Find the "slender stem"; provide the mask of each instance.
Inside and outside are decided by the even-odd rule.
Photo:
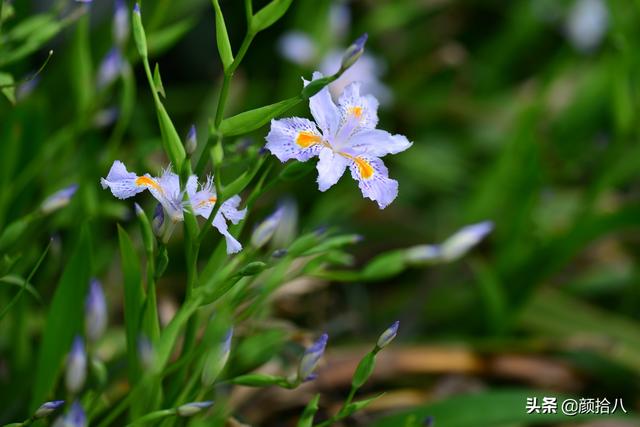
[[[223,82],[216,112],[214,124],[216,129],[218,129],[222,121],[228,95],[230,83],[232,78],[248,49],[255,35],[249,31],[247,32],[239,50],[234,60],[227,70],[225,70]]]
[[[245,7],[247,22],[247,24],[249,27],[253,16],[253,13],[252,0],[245,0]]]

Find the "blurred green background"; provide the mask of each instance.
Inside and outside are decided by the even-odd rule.
[[[301,291],[275,298],[271,320],[284,319],[311,330],[330,332],[330,348],[316,386],[328,394],[327,409],[347,392],[353,360],[397,317],[402,329],[365,391],[389,393],[348,425],[401,426],[408,417],[392,418],[400,410],[420,419],[433,413],[437,426],[490,426],[582,422],[568,417],[525,416],[526,397],[535,395],[622,398],[628,412],[640,407],[640,286],[637,259],[640,254],[639,145],[640,2],[533,0],[365,0],[359,1],[295,0],[284,19],[258,36],[233,80],[227,116],[296,95],[313,70],[321,68],[333,50],[341,51],[361,33],[368,32],[367,54],[379,79],[373,86],[387,100],[380,108],[381,128],[406,135],[415,143],[410,150],[385,160],[392,176],[400,182],[400,197],[383,212],[361,196],[354,181],[346,178],[325,193],[318,192],[312,175],[277,187],[257,204],[250,224],[269,213],[282,196],[296,200],[301,231],[325,225],[366,237],[353,249],[355,269],[385,250],[441,241],[464,225],[484,220],[495,222],[495,232],[466,258],[453,264],[407,271],[391,279],[370,283],[334,283],[311,277]],[[84,220],[90,219],[93,238],[92,272],[105,282],[114,330],[122,327],[120,277],[115,222],[135,231],[132,203],[117,201],[98,185],[115,158],[140,171],[158,171],[164,164],[152,99],[131,40],[125,52],[131,68],[106,88],[96,88],[97,69],[112,45],[112,2],[93,0],[90,25],[74,14],[78,3],[16,0],[0,35],[3,50],[21,41],[6,36],[20,22],[37,13],[50,13],[61,26],[43,35],[43,23],[24,30],[45,40],[19,61],[0,55],[0,70],[19,79],[37,70],[51,48],[55,52],[30,92],[20,84],[16,104],[0,101],[0,230],[36,209],[46,196],[69,184],[81,184],[70,205],[34,225],[11,250],[2,247],[2,274],[26,277],[50,239],[51,250],[32,280],[42,301],[26,295],[0,324],[0,422],[8,422],[25,412],[48,303]],[[213,8],[206,0],[146,1],[142,2],[152,64],[159,64],[167,97],[164,102],[181,136],[193,122],[202,136],[213,113],[222,73],[216,49]],[[307,401],[261,391],[239,410],[252,425],[290,425]],[[179,237],[172,242],[170,268],[159,286],[161,310],[181,302],[184,271]],[[234,49],[241,43],[245,23],[242,2],[228,0],[221,4]],[[224,143],[241,156],[243,147],[263,145],[266,127]],[[284,40],[293,30],[303,34],[313,53],[302,58]],[[0,286],[0,307],[15,295],[16,287]],[[242,165],[231,163],[222,169],[227,181],[236,176]],[[309,117],[305,104],[290,114]],[[151,212],[150,197],[136,200]],[[635,420],[608,424],[637,426]],[[239,240],[248,241],[250,225]],[[469,393],[469,401],[454,398]]]

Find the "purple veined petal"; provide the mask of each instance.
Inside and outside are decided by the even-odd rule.
[[[310,110],[317,124],[325,138],[331,137],[337,133],[340,123],[340,113],[337,107],[333,101],[329,90],[326,86],[309,99]],[[312,80],[317,80],[323,78],[323,74],[317,71],[313,73]],[[309,84],[309,81],[303,80],[305,86]]]
[[[384,209],[387,206],[397,197],[398,191],[398,181],[388,178],[388,170],[380,158],[365,156],[352,157],[350,164],[351,175],[358,183],[363,196],[377,202],[380,209]]]
[[[218,230],[218,232],[224,236],[226,244],[226,250],[227,254],[234,254],[240,252],[242,249],[242,245],[236,238],[232,236],[228,230],[228,226],[226,222],[225,218],[221,211],[218,211],[215,217],[212,222],[212,226]]]
[[[132,197],[148,188],[160,188],[154,179],[147,175],[140,177],[134,173],[127,170],[125,165],[120,160],[115,160],[106,178],[101,178],[101,184],[103,189],[109,188],[114,196],[120,199],[126,199]]]
[[[318,51],[315,43],[309,35],[301,31],[291,31],[284,34],[278,41],[277,47],[278,51],[282,57],[293,63],[304,66],[309,66],[314,62],[318,54]]]
[[[236,195],[230,198],[224,202],[220,208],[220,212],[223,214],[226,219],[230,221],[234,224],[237,224],[246,217],[247,210],[246,208],[242,209],[243,210],[238,209],[241,202],[240,196]]]
[[[368,95],[360,96],[360,89],[361,85],[358,81],[348,85],[340,97],[338,102],[341,118],[342,125],[339,131],[335,145],[340,145],[349,139],[354,133],[364,129],[373,129],[377,126],[378,120],[377,110],[379,104],[376,98],[372,95]]]
[[[184,217],[183,212],[184,206],[183,193],[180,187],[180,181],[179,176],[167,168],[162,173],[160,177],[156,179],[158,186],[150,186],[149,190],[154,197],[161,203],[170,219],[175,223],[182,221]]]
[[[317,164],[318,177],[317,180],[319,186],[319,190],[323,192],[336,184],[343,175],[349,163],[348,159],[342,155],[328,148],[322,148],[319,154],[319,160]]]
[[[493,222],[489,221],[485,221],[480,223],[469,225],[462,228],[442,243],[441,248],[441,256],[444,261],[453,261],[459,259],[480,242],[493,230]]]
[[[406,150],[413,145],[404,135],[397,134],[393,135],[383,130],[377,129],[369,129],[358,132],[348,140],[348,146],[353,152],[361,153],[375,157],[381,157],[390,154],[396,154]]]
[[[76,192],[78,188],[78,184],[73,184],[60,190],[51,195],[44,200],[41,206],[41,209],[43,213],[47,214],[64,207],[68,205],[71,199]]]
[[[286,162],[287,160],[294,159],[304,162],[317,155],[323,142],[323,136],[318,130],[315,124],[307,119],[294,117],[278,120],[272,120],[270,132],[266,137],[266,143],[265,148],[278,158],[282,162]]]

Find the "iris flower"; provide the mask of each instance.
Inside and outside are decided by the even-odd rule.
[[[160,177],[153,177],[148,174],[140,176],[128,171],[121,161],[115,160],[106,178],[101,178],[101,184],[104,189],[109,188],[114,196],[120,199],[126,199],[147,190],[157,199],[172,222],[178,222],[184,220],[184,210],[190,208],[196,216],[209,217],[217,200],[212,177],[208,178],[206,184],[199,186],[196,175],[191,175],[188,179],[183,192],[180,188],[179,176],[168,169],[164,170]],[[244,219],[247,209],[239,210],[238,207],[241,202],[240,196],[235,195],[223,203],[212,221],[212,225],[225,237],[228,254],[237,253],[242,249],[242,245],[228,232],[227,220],[235,224]],[[187,196],[185,201],[185,191]]]
[[[376,129],[378,101],[372,95],[360,96],[360,83],[355,82],[346,87],[336,106],[326,86],[310,99],[310,107],[315,123],[307,119],[295,117],[271,121],[271,129],[266,138],[267,142],[265,147],[282,162],[292,159],[304,162],[313,157],[320,157],[317,165],[319,190],[324,192],[339,181],[348,166],[352,176],[358,183],[363,196],[377,202],[382,210],[396,198],[398,191],[398,182],[388,177],[388,171],[380,157],[401,152],[413,145],[405,136],[391,134],[383,130]],[[323,77],[317,71],[313,76],[314,80]]]

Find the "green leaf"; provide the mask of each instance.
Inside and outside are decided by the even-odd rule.
[[[232,136],[244,134],[251,132],[265,125],[272,119],[292,108],[303,100],[299,97],[293,97],[270,105],[247,111],[223,120],[220,126],[220,131],[226,136]]]
[[[94,100],[94,87],[91,54],[89,26],[89,16],[83,16],[79,21],[73,38],[71,51],[72,55],[71,61],[73,78],[70,79],[76,103],[77,111],[81,114],[87,113],[90,106]]]
[[[30,406],[32,410],[49,398],[65,355],[70,348],[74,335],[82,331],[84,311],[84,302],[90,278],[92,257],[91,252],[90,230],[86,223],[82,228],[78,242],[72,254],[55,291],[46,320],[44,332],[38,354],[38,359],[35,370],[35,379]]]
[[[182,142],[167,112],[162,103],[159,100],[156,104],[157,114],[164,148],[176,170],[180,170],[186,155]]]
[[[250,31],[254,34],[267,28],[272,25],[284,15],[291,4],[293,0],[274,0],[264,7],[251,18]]]
[[[216,40],[219,54],[225,71],[230,67],[234,60],[225,23],[224,19],[218,0],[212,0],[215,11],[216,33]]]
[[[15,105],[16,101],[15,94],[15,90],[14,79],[12,75],[4,72],[0,72],[0,87],[2,87],[2,92],[9,101],[10,103]]]
[[[142,315],[144,300],[144,291],[142,285],[142,277],[139,258],[127,233],[123,228],[118,225],[118,232],[121,258],[124,280],[124,317],[126,329],[126,335],[129,378],[133,384],[139,377],[139,366],[137,352],[137,345]]]
[[[346,406],[344,412],[344,416],[349,416],[353,414],[358,411],[363,409],[374,401],[382,397],[386,393],[381,393],[377,395],[368,399],[360,400],[362,401],[353,402]]]
[[[615,418],[619,419],[638,420],[638,417],[614,415],[590,414],[578,415],[569,418],[561,412],[560,407],[561,403],[567,396],[552,392],[544,394],[537,390],[519,390],[503,390],[458,396],[415,408],[382,418],[373,422],[369,427],[394,427],[404,425],[408,419],[413,418],[414,422],[407,424],[411,426],[419,427],[424,419],[429,416],[433,416],[437,426],[456,427],[503,427],[517,425],[525,425],[567,422],[570,418],[571,422],[593,419],[603,420]],[[545,396],[558,398],[558,414],[527,414],[526,407],[527,397],[537,397],[539,402]]]
[[[375,354],[372,352],[370,352],[361,360],[357,367],[352,379],[352,387],[356,389],[360,388],[365,383],[372,373],[374,369],[375,365]]]
[[[186,18],[182,20],[149,34],[147,39],[148,47],[148,51],[155,55],[157,55],[165,51],[173,46],[186,34],[193,28],[198,21],[192,18]]]
[[[297,424],[297,427],[313,427],[313,419],[319,408],[318,403],[320,398],[320,394],[316,394],[307,405],[304,410]]]
[[[38,302],[42,301],[41,297],[38,292],[31,283],[25,283],[25,279],[15,275],[6,275],[1,277],[0,278],[0,283],[2,283],[22,288],[24,284],[24,286],[26,291],[30,293]]]
[[[153,78],[155,87],[158,93],[164,98],[166,98],[165,90],[164,89],[161,78],[159,69],[159,65],[160,64],[156,63]]]

